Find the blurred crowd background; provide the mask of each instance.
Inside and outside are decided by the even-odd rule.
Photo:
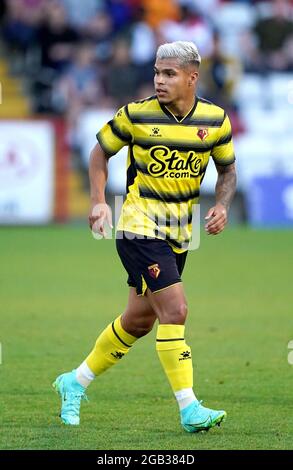
[[[198,94],[224,107],[231,118],[235,140],[239,179],[239,198],[235,215],[237,221],[248,219],[253,223],[264,209],[262,198],[278,214],[283,211],[286,225],[293,223],[293,139],[292,126],[293,84],[293,0],[259,1],[255,0],[2,0],[0,4],[2,104],[0,110],[0,119],[38,117],[42,119],[59,118],[66,123],[64,134],[65,143],[70,151],[70,167],[75,176],[86,172],[90,148],[95,142],[95,134],[104,121],[121,105],[153,94],[153,67],[156,49],[161,43],[182,40],[194,41],[203,59],[200,73],[201,77]],[[110,181],[110,190],[120,192],[125,182],[119,166],[113,166],[113,177]],[[208,195],[213,192],[215,173],[211,168],[203,191]],[[79,187],[81,200],[86,189],[86,176]],[[276,196],[279,186],[272,190],[277,181],[285,191]]]

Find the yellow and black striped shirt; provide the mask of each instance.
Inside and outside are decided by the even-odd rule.
[[[170,243],[174,251],[179,252],[186,250],[191,236],[193,207],[198,202],[200,187],[211,155],[216,165],[230,165],[235,159],[229,118],[223,109],[206,100],[196,97],[195,103],[191,111],[183,119],[176,118],[164,105],[160,104],[155,95],[144,100],[131,103],[118,110],[114,118],[106,124],[97,134],[97,139],[108,157],[114,155],[125,145],[129,146],[127,166],[127,195],[118,224],[118,230],[123,230],[137,234],[165,239]]]

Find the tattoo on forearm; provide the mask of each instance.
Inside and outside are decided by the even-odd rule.
[[[232,201],[236,188],[236,173],[234,165],[230,168],[228,167],[224,167],[219,171],[218,169],[218,177],[216,185],[216,202],[221,204],[228,210]]]

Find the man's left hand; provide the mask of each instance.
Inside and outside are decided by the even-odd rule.
[[[210,208],[205,218],[207,222],[205,226],[205,231],[209,234],[216,235],[223,231],[224,228],[227,223],[228,219],[227,214],[227,210],[223,204],[219,203],[214,206],[215,207]]]

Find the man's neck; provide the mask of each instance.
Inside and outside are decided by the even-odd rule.
[[[165,107],[175,116],[179,116],[183,118],[189,114],[195,103],[195,96],[192,96],[191,99],[182,101],[175,103],[173,103]]]

